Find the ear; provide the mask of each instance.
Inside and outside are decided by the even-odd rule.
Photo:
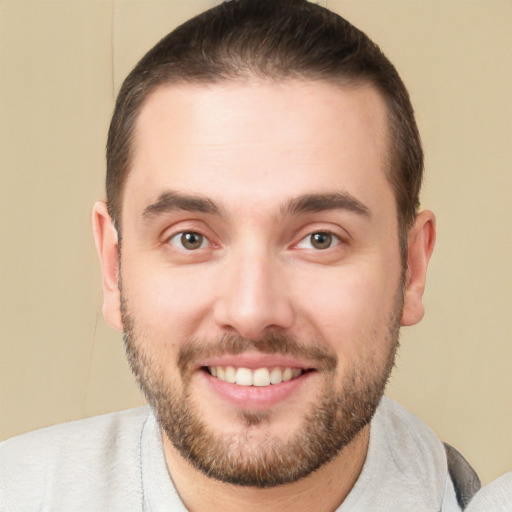
[[[108,212],[106,203],[102,201],[95,203],[93,210],[93,216],[92,220],[95,243],[100,262],[102,275],[103,293],[103,314],[105,319],[109,325],[118,330],[122,330],[119,283],[119,258],[118,235],[113,222]]]
[[[401,321],[401,325],[406,326],[414,325],[420,321],[424,314],[423,300],[422,299],[425,287],[427,267],[434,248],[436,232],[435,223],[435,215],[431,212],[426,210],[419,213],[414,224],[409,233],[408,240],[408,265],[406,273],[406,278],[403,309]]]

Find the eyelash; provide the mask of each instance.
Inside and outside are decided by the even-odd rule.
[[[329,250],[343,242],[342,241],[341,237],[331,231],[327,230],[319,230],[310,233],[301,239],[294,247],[301,248],[299,245],[308,240],[312,247],[303,247],[303,249],[311,249],[319,251]],[[314,247],[311,240],[315,235],[319,235],[326,236],[330,242],[328,247]]]
[[[342,239],[336,234],[328,230],[318,230],[308,234],[299,241],[294,247],[301,249],[323,251],[334,247],[342,243]],[[199,249],[203,249],[214,244],[204,235],[196,231],[190,231],[182,231],[175,234],[167,240],[167,243],[180,250],[183,250],[187,252],[193,252]],[[326,238],[329,242],[328,247],[315,247],[311,237],[318,235]],[[308,239],[311,247],[301,247],[301,244],[307,243]],[[188,241],[193,247],[185,247],[184,244]],[[194,240],[194,238],[198,238],[200,240]],[[190,239],[186,240],[188,236]]]
[[[188,251],[192,252],[198,249],[202,249],[208,246],[208,245],[212,245],[210,241],[207,237],[196,231],[182,231],[175,234],[167,240],[167,243],[180,250]],[[188,236],[194,236],[200,238],[200,242],[197,247],[189,248],[183,246],[184,238]],[[173,243],[174,240],[177,243]],[[192,246],[194,243],[192,240]]]

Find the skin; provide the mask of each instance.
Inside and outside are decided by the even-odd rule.
[[[434,246],[435,222],[432,212],[421,212],[409,234],[409,252],[401,311],[396,312],[402,277],[395,200],[386,176],[387,126],[385,102],[371,86],[344,88],[319,81],[256,81],[232,82],[210,86],[188,85],[162,87],[151,94],[137,121],[135,157],[125,186],[122,211],[122,245],[121,268],[123,295],[131,317],[137,321],[137,339],[172,388],[181,393],[186,385],[178,367],[179,350],[191,339],[212,341],[230,333],[255,341],[270,331],[278,331],[310,344],[319,343],[338,358],[332,385],[342,394],[345,379],[357,367],[383,373],[393,348],[389,333],[393,314],[401,325],[414,325],[423,315],[422,299],[428,262]],[[168,468],[178,491],[190,511],[229,510],[335,510],[352,488],[364,464],[370,431],[366,426],[341,453],[314,473],[293,483],[267,489],[229,485],[204,476],[179,454],[164,433],[163,440]],[[190,399],[203,420],[215,433],[248,434],[248,451],[271,437],[284,443],[301,428],[303,418],[313,409],[328,377],[321,371],[313,372],[282,399],[275,399],[269,389],[266,403],[249,392],[241,399],[221,395],[201,368],[193,367],[188,385]],[[93,213],[94,232],[103,275],[105,319],[115,328],[122,329],[117,235],[103,202],[98,202]],[[346,202],[309,212],[292,207],[311,193],[324,196],[342,195]],[[216,211],[196,211],[161,200],[177,195],[210,200]],[[200,233],[206,242],[196,250],[186,250],[180,243],[182,232]],[[320,250],[311,245],[311,233],[328,232],[334,234],[332,245]],[[267,419],[249,428],[240,411],[267,414]],[[259,363],[255,349],[240,357],[240,366]],[[295,364],[307,366],[308,362],[297,358]]]

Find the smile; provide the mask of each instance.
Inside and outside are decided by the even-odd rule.
[[[264,367],[252,370],[248,368],[242,367],[235,368],[234,366],[208,366],[207,371],[214,377],[224,382],[235,384],[242,386],[249,386],[264,387],[278,384],[295,379],[302,375],[305,371],[299,368],[283,367],[276,367],[268,368]]]

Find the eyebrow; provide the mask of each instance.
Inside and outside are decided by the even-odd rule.
[[[339,192],[337,193],[327,193],[305,194],[292,199],[281,207],[281,216],[290,216],[339,209],[365,216],[370,217],[370,210],[360,201],[347,192]],[[148,220],[153,217],[170,212],[179,210],[216,215],[220,215],[220,209],[211,199],[201,196],[189,195],[171,191],[166,191],[160,195],[156,201],[145,208],[142,214],[143,220]]]
[[[205,197],[188,195],[171,191],[168,191],[161,194],[156,201],[145,208],[141,216],[145,219],[149,219],[160,214],[179,210],[211,214],[219,214],[219,208],[213,201]]]
[[[319,212],[338,209],[365,216],[370,217],[370,209],[360,201],[347,192],[340,192],[338,193],[330,193],[308,194],[296,197],[287,203],[281,210],[283,215],[292,215]]]

